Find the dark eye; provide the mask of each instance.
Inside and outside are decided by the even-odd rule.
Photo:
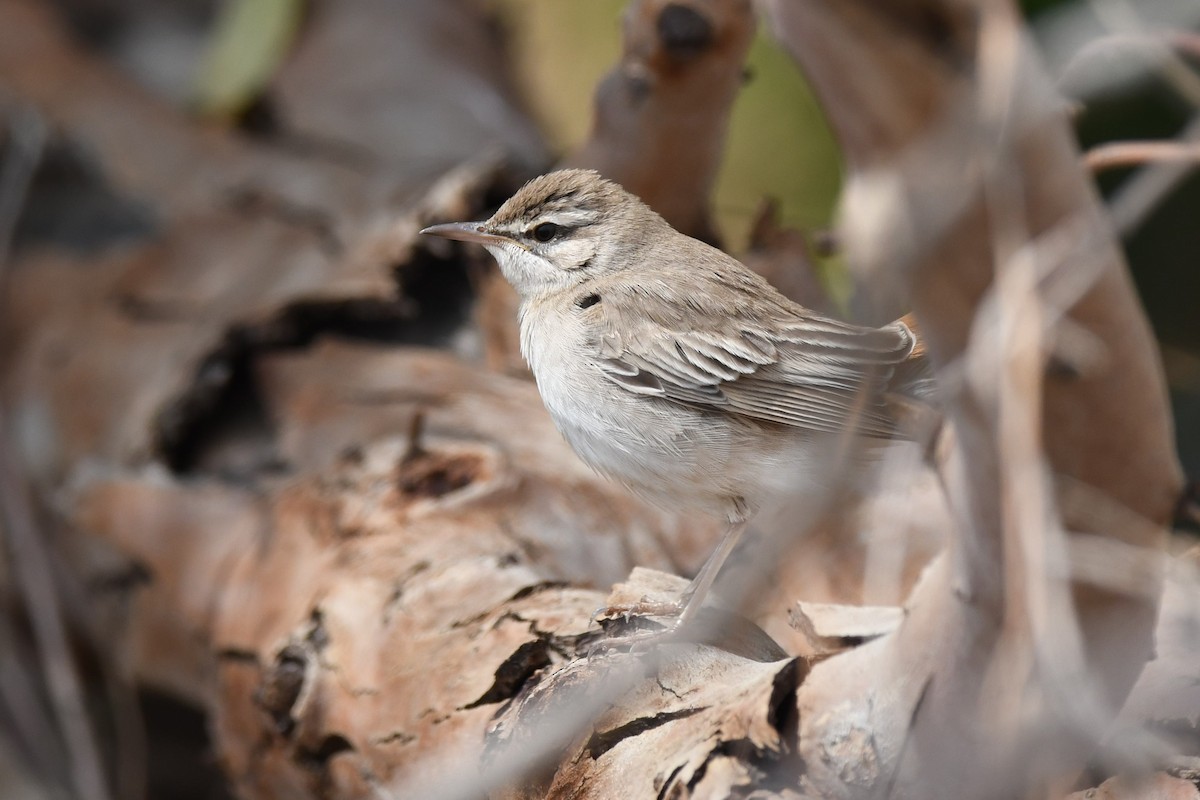
[[[548,242],[554,238],[559,232],[559,226],[551,222],[546,222],[538,225],[532,231],[533,238],[542,243]]]

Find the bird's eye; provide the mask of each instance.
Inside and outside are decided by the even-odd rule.
[[[546,222],[538,225],[532,231],[533,238],[539,242],[545,243],[551,241],[559,233],[559,226],[551,222]]]

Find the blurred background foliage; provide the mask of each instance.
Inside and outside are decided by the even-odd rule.
[[[201,114],[212,117],[233,116],[245,110],[268,83],[280,63],[286,58],[292,43],[300,28],[305,9],[305,0],[254,0],[250,2],[229,2],[222,5],[214,25],[207,54],[197,80],[196,105]]]
[[[784,223],[807,229],[829,226],[840,182],[839,153],[821,111],[792,60],[761,30],[749,56],[747,83],[737,103],[731,123],[726,159],[719,178],[715,201],[718,223],[735,251],[743,247],[753,214],[764,194],[779,198]],[[593,89],[621,55],[621,16],[628,0],[482,0],[500,21],[520,92],[555,153],[565,153],[585,140],[591,123]],[[233,118],[245,111],[270,80],[272,70],[287,56],[287,41],[298,32],[305,0],[233,0],[220,6],[205,60],[197,78],[195,96],[197,110],[209,117]]]
[[[838,150],[820,109],[793,62],[762,29],[749,55],[748,80],[735,106],[726,153],[714,201],[718,222],[733,251],[743,249],[752,216],[764,194],[780,199],[784,223],[808,229],[829,226],[841,178]],[[557,0],[491,0],[502,20],[522,92],[553,147],[561,153],[584,141],[590,126],[593,88],[619,58],[621,51],[621,15],[627,0],[589,0],[580,3]]]

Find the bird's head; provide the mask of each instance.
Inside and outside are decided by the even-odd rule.
[[[594,171],[573,169],[552,172],[531,180],[502,205],[490,219],[482,222],[441,224],[424,229],[420,233],[482,244],[495,257],[505,277],[525,300],[572,287],[635,263],[641,251],[664,231],[672,231],[664,220],[636,197]]]

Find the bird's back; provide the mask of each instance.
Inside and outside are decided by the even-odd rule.
[[[589,290],[599,298],[591,320],[600,367],[611,381],[633,393],[820,432],[851,430],[869,436],[891,437],[897,433],[888,409],[891,394],[919,399],[929,387],[925,355],[909,325],[902,320],[880,328],[858,326],[818,315],[787,299],[760,277],[727,255],[710,247],[684,248],[668,242],[644,254],[644,266],[633,266],[589,283]]]
[[[723,255],[683,264],[659,256],[652,268],[628,267],[557,295],[528,301],[522,308],[523,345],[544,401],[560,430],[587,464],[665,506],[733,517],[760,506],[771,496],[822,483],[823,462],[848,441],[891,438],[901,433],[890,396],[894,392],[911,394],[925,368],[910,327],[901,322],[879,328],[860,327],[818,316],[782,297],[763,280]]]

